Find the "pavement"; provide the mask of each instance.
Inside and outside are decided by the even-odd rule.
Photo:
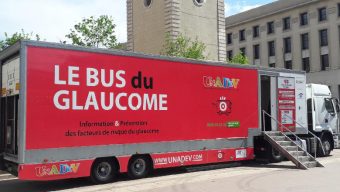
[[[338,149],[333,151],[331,156],[318,159],[326,168],[314,168],[307,170],[298,170],[291,162],[287,161],[271,164],[253,161],[240,163],[231,163],[205,166],[185,168],[180,168],[157,170],[148,178],[136,180],[129,180],[126,175],[121,175],[116,182],[103,185],[92,185],[88,179],[74,179],[57,181],[41,182],[20,181],[16,178],[0,171],[0,192],[41,192],[46,191],[79,192],[150,192],[174,192],[178,191],[199,192],[212,191],[217,192],[221,191],[244,192],[322,192],[340,192],[340,150]]]

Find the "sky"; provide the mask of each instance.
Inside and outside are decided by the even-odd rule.
[[[39,34],[42,40],[52,42],[58,42],[68,40],[65,36],[75,24],[79,22],[84,18],[92,16],[108,15],[112,16],[116,25],[116,35],[119,42],[126,42],[127,37],[126,26],[126,0],[0,0],[0,40],[4,40],[4,33],[6,32],[10,35],[23,29],[27,33]],[[228,16],[257,7],[273,1],[274,0],[225,0],[226,16]]]

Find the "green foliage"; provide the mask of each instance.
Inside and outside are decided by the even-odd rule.
[[[249,60],[248,60],[247,56],[243,55],[245,54],[240,53],[238,54],[233,57],[232,58],[232,59],[227,61],[228,63],[237,64],[249,64]]]
[[[95,19],[92,15],[90,18],[85,18],[80,22],[74,26],[74,30],[72,28],[70,33],[65,36],[71,40],[73,45],[92,47],[110,48],[110,49],[119,47],[117,41],[115,34],[115,29],[116,25],[113,22],[112,17],[106,15],[102,15]]]
[[[33,39],[33,32],[29,33],[25,33],[25,32],[22,28],[21,31],[15,33],[10,36],[5,32],[5,40],[1,40],[0,43],[0,50],[2,50],[16,43],[17,41],[22,40],[29,40]],[[37,34],[34,35],[35,39],[35,40],[39,41],[40,40],[40,36]]]
[[[115,47],[115,49],[126,50],[127,50],[127,44],[125,43],[118,43]]]
[[[204,56],[204,52],[206,48],[205,44],[199,41],[198,41],[197,37],[193,42],[190,38],[184,36],[180,33],[175,39],[171,38],[170,34],[166,34],[166,38],[164,47],[161,53],[163,55],[178,57],[190,58],[195,59],[200,59],[202,60],[207,58]]]

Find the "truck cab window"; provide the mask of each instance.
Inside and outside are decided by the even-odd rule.
[[[332,99],[328,98],[325,98],[325,105],[326,109],[328,112],[329,113],[333,115],[335,114],[335,111],[333,106]]]

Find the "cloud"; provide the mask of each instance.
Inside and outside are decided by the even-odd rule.
[[[256,8],[265,4],[250,4],[246,2],[248,1],[238,1],[236,2],[230,3],[226,2],[225,5],[225,14],[227,17],[233,15],[237,14],[241,12],[247,11],[251,9]]]
[[[4,31],[11,35],[12,34],[23,29],[27,32],[32,32],[40,35],[42,39],[46,39],[47,41],[58,42],[66,39],[65,36],[73,26],[75,24],[79,22],[86,17],[93,16],[108,15],[112,16],[116,25],[116,35],[119,42],[125,42],[127,38],[126,31],[126,1],[122,0],[45,0],[0,0],[0,5],[1,9],[0,14],[0,39],[4,39]]]

